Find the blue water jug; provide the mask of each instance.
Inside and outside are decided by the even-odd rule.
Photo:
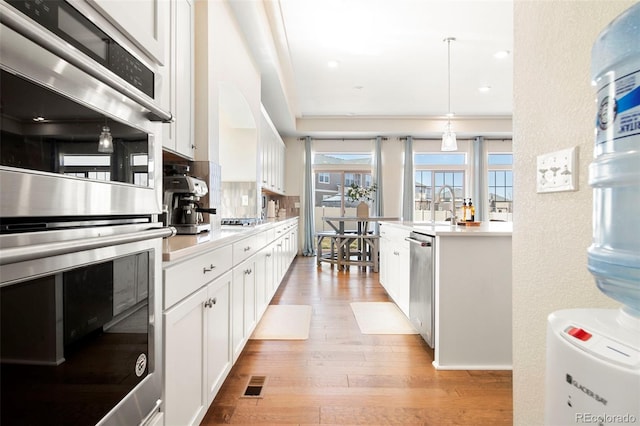
[[[593,239],[588,251],[588,268],[594,276],[599,289],[608,296],[624,304],[630,313],[640,317],[640,2],[619,16],[601,32],[592,49],[592,78],[597,87],[597,109],[594,159],[589,168],[589,183],[593,190]]]

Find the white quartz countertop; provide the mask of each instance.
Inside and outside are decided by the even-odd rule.
[[[418,232],[433,236],[456,237],[489,236],[511,236],[513,228],[512,222],[483,222],[476,226],[469,226],[462,224],[451,226],[451,224],[423,222],[401,221],[390,221],[381,223],[388,224],[405,228],[411,231]]]
[[[196,255],[207,250],[212,250],[227,245],[258,232],[264,231],[296,218],[297,217],[287,217],[281,218],[269,219],[262,223],[257,225],[247,226],[239,226],[225,225],[221,229],[217,229],[195,235],[177,235],[163,240],[163,262],[169,262],[182,259],[189,256]]]

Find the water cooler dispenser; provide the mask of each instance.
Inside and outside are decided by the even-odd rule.
[[[593,190],[593,239],[588,251],[588,266],[600,291],[623,304],[619,309],[569,309],[552,313],[549,317],[547,332],[547,353],[545,415],[545,425],[573,425],[577,424],[616,425],[640,424],[640,2],[614,20],[599,36],[592,49],[592,77],[597,86],[597,109],[594,159],[589,169],[589,183]]]

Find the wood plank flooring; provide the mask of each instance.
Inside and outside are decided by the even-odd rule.
[[[379,283],[377,273],[358,271],[356,267],[347,272],[339,272],[328,264],[316,268],[315,258],[297,257],[271,303],[276,304],[310,304],[313,308],[309,340],[302,341],[278,341],[250,340],[205,416],[202,425],[235,424],[309,425],[314,424],[357,425],[512,425],[512,376],[510,371],[436,371],[432,365],[433,352],[418,335],[362,335],[348,303],[358,301],[390,301],[389,297]],[[249,378],[254,375],[267,376],[261,398],[242,397]]]

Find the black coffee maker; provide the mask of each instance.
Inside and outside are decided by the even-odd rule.
[[[208,192],[207,184],[202,180],[185,174],[177,174],[175,175],[165,176],[163,181],[164,187],[164,203],[167,207],[167,211],[165,212],[167,225],[175,227],[178,234],[197,234],[203,232],[209,231],[212,226],[208,223],[204,223],[202,213],[216,214],[216,208],[204,208],[200,207],[199,202],[200,198],[205,196]]]

